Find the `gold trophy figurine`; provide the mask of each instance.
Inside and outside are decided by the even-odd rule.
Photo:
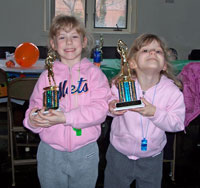
[[[50,50],[49,49],[47,57],[45,61],[45,64],[48,71],[48,76],[49,84],[50,86],[44,88],[43,99],[43,107],[44,105],[46,112],[49,109],[58,109],[59,107],[59,93],[58,86],[56,86],[56,81],[55,83],[53,68],[53,64],[56,58],[56,55],[54,51]],[[53,80],[53,85],[52,83]]]
[[[115,109],[116,111],[120,110],[129,109],[133,108],[144,107],[144,105],[141,100],[139,100],[138,101],[136,92],[135,81],[131,78],[131,74],[129,64],[127,61],[127,56],[128,48],[126,44],[121,40],[118,40],[118,43],[117,50],[121,57],[121,73],[119,78],[117,82],[117,84],[119,95],[119,103],[116,104],[116,108]],[[125,65],[127,70],[125,73]]]

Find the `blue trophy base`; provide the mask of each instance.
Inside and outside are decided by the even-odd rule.
[[[138,108],[144,107],[144,105],[141,100],[137,100],[133,101],[125,102],[120,102],[116,104],[116,108],[114,109],[115,111],[124,110]]]

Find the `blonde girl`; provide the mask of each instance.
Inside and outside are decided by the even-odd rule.
[[[112,99],[110,100],[109,107],[110,112],[114,117],[111,125],[110,144],[106,155],[107,161],[107,166],[105,172],[105,188],[115,187],[122,188],[129,188],[131,183],[136,179],[136,188],[161,188],[162,172],[163,149],[167,142],[165,132],[176,132],[184,129],[185,107],[182,93],[180,90],[181,84],[174,76],[171,71],[170,59],[168,49],[163,41],[158,36],[151,34],[144,34],[135,39],[128,55],[128,61],[129,65],[132,70],[132,75],[135,79],[136,91],[138,99],[141,99],[145,106],[144,107],[127,110],[117,111],[114,110],[115,106],[118,101],[118,90],[116,86],[119,76],[113,82],[111,90],[112,94]]]

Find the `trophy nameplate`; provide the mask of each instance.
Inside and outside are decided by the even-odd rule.
[[[137,97],[135,83],[131,76],[130,69],[129,65],[127,61],[127,54],[128,48],[126,44],[121,40],[119,40],[118,43],[117,50],[121,57],[121,73],[119,79],[117,80],[117,84],[119,95],[119,103],[116,104],[116,108],[114,109],[115,111],[122,110],[131,109],[135,108],[144,107],[144,105],[141,100],[138,100]],[[126,73],[124,72],[125,65],[127,70]]]

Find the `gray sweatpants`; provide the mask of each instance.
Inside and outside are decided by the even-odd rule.
[[[94,188],[95,186],[98,174],[99,150],[96,142],[91,143],[75,151],[71,152],[64,151],[59,151],[54,149],[47,144],[41,141],[39,145],[37,154],[38,166],[38,175],[41,187],[44,188]]]
[[[135,180],[136,180],[136,188],[160,188],[161,186],[162,174],[162,170],[163,152],[160,154],[154,157],[149,157],[143,158],[136,160],[132,160],[127,157],[119,152],[110,144],[106,155],[107,163],[106,170],[105,168],[104,188],[130,188],[130,184]]]

